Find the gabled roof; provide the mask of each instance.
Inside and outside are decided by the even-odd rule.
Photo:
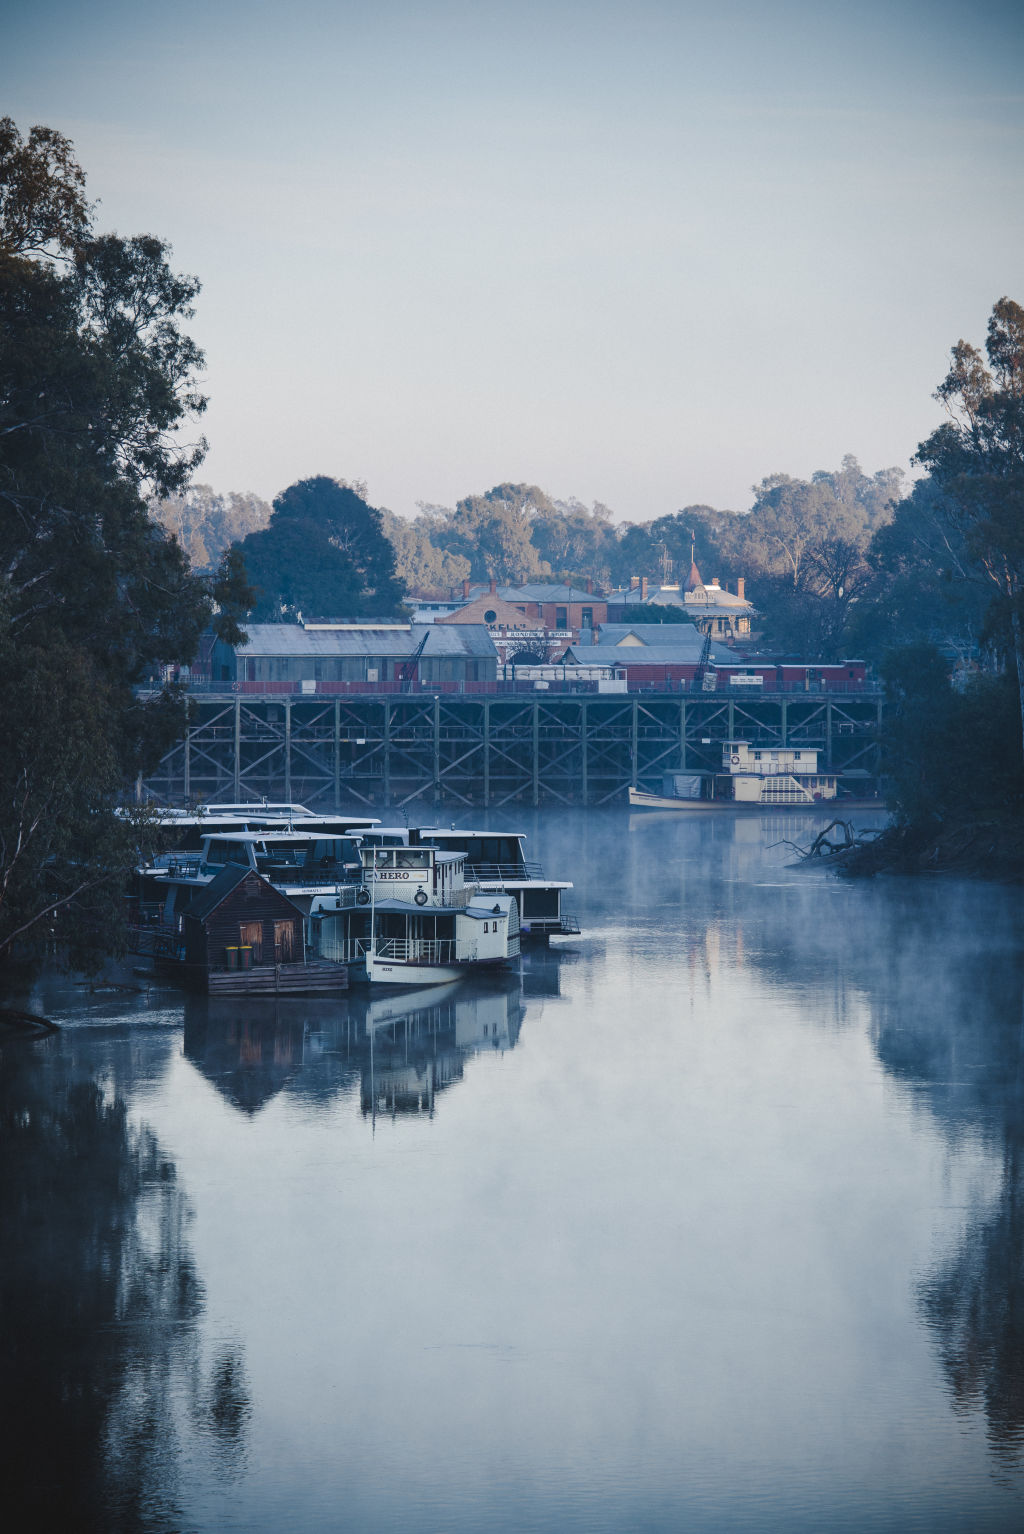
[[[649,645],[678,647],[682,650],[695,649],[698,655],[704,643],[704,636],[692,623],[646,623],[625,624],[609,623],[601,625],[598,643],[602,646],[619,646],[631,635],[638,639],[640,647]]]
[[[256,880],[274,895],[301,915],[300,909],[257,872],[240,864],[229,863],[215,876],[211,883],[197,893],[186,908],[184,914],[204,922],[239,885],[250,877]]]
[[[586,666],[624,667],[698,665],[703,644],[703,637],[700,644],[692,650],[675,645],[645,646],[574,645],[569,647],[563,659],[566,663],[575,663]],[[745,660],[727,647],[719,645],[711,645],[708,659],[712,664],[727,666],[745,664]]]

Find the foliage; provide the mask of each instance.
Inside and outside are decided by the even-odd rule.
[[[644,623],[677,625],[682,624],[693,626],[693,620],[684,608],[651,603],[628,605],[622,608],[620,621],[631,624]]]
[[[407,588],[422,597],[444,597],[453,588],[469,577],[472,563],[468,558],[451,552],[433,541],[438,530],[436,511],[421,504],[421,515],[410,521],[387,510],[381,510],[382,530],[394,549],[396,576]]]
[[[952,365],[936,394],[950,417],[918,447],[917,460],[928,469],[940,492],[951,543],[955,542],[972,578],[983,581],[997,601],[997,614],[1008,623],[1015,666],[1022,733],[1020,744],[1024,752],[1024,308],[1004,296],[992,307],[985,348],[988,364],[976,348],[961,339],[952,349]]]
[[[883,768],[891,781],[900,821],[920,828],[954,821],[1001,819],[1024,812],[1024,772],[1019,749],[1015,685],[1008,676],[979,673],[962,688],[952,686],[948,659],[935,647],[922,642],[892,651],[883,669],[890,704],[883,740]]]
[[[301,612],[307,619],[346,616],[387,617],[400,612],[404,588],[396,575],[393,549],[383,533],[382,515],[346,483],[322,475],[294,483],[276,498],[268,527],[245,538],[236,548],[258,593],[252,616],[263,621],[295,621]]]
[[[77,952],[113,914],[96,881],[100,869],[119,869],[127,852],[111,807],[123,780],[158,753],[184,722],[183,703],[170,692],[149,706],[136,700],[132,687],[167,662],[188,662],[213,609],[215,586],[228,607],[219,624],[234,632],[246,587],[236,567],[205,581],[193,576],[181,547],[147,516],[145,496],[180,491],[203,451],[203,443],[182,444],[178,428],[205,405],[195,383],[203,357],[180,326],[191,315],[197,282],[172,272],[163,243],[151,236],[93,235],[83,178],[69,142],[51,129],[34,128],[25,141],[7,118],[0,120],[0,639],[4,676],[3,714],[8,734],[0,824],[0,961],[15,941],[31,944],[50,921],[53,899],[61,899],[59,932]]]
[[[501,584],[518,584],[550,574],[550,568],[530,539],[533,523],[538,514],[553,515],[556,509],[549,497],[535,485],[503,483],[482,494],[468,496],[459,501],[454,511],[445,511],[438,519],[436,537],[440,546],[470,561],[470,579],[478,581],[494,578]]]
[[[217,566],[231,545],[268,526],[271,514],[271,507],[254,493],[230,492],[226,495],[217,494],[209,485],[192,485],[177,495],[151,500],[149,508],[150,514],[167,532],[175,537],[185,553],[193,570],[209,570]]]

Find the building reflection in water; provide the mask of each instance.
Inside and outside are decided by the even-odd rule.
[[[530,955],[519,975],[476,979],[379,995],[359,987],[341,998],[228,999],[188,998],[185,1007],[185,1055],[240,1110],[252,1115],[285,1089],[294,1097],[322,1101],[357,1088],[363,1115],[433,1115],[439,1095],[462,1079],[467,1058],[475,1053],[511,1050],[516,1046],[527,1009],[559,998],[561,966],[577,956],[548,951]]]
[[[203,1366],[196,1327],[203,1308],[203,1288],[188,1243],[189,1204],[171,1163],[149,1130],[131,1123],[117,1080],[130,1074],[130,1061],[106,1054],[101,1069],[89,1045],[71,1033],[32,1043],[20,1040],[0,1046],[0,1314],[4,1319],[0,1356],[0,1439],[8,1474],[4,1488],[9,1516],[17,1503],[17,1528],[132,1531],[178,1527],[183,1441],[189,1437],[212,1447],[215,1471],[232,1473],[242,1463],[250,1407],[242,1353],[229,1345]]]

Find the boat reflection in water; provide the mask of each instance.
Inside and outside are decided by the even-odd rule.
[[[358,1090],[361,1110],[365,1116],[433,1114],[438,1094],[462,1079],[467,1058],[475,1053],[513,1050],[528,1010],[559,996],[559,956],[551,950],[530,959],[522,974],[466,980],[385,995],[353,992],[342,998],[212,998],[192,995],[185,1000],[184,1055],[239,1110],[253,1115],[282,1092],[298,1100],[321,1101]]]

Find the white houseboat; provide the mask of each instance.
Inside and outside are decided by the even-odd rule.
[[[836,774],[819,770],[817,749],[792,746],[758,746],[735,740],[722,743],[722,769],[717,772],[672,772],[664,775],[661,795],[629,788],[630,807],[690,811],[834,808],[838,792]]]
[[[520,957],[519,912],[513,895],[485,891],[465,880],[465,853],[443,851],[433,846],[362,846],[362,884],[354,891],[348,889],[314,898],[310,911],[310,942],[316,958],[350,964],[352,980],[385,985],[432,985],[450,982],[482,968],[503,966]]]

